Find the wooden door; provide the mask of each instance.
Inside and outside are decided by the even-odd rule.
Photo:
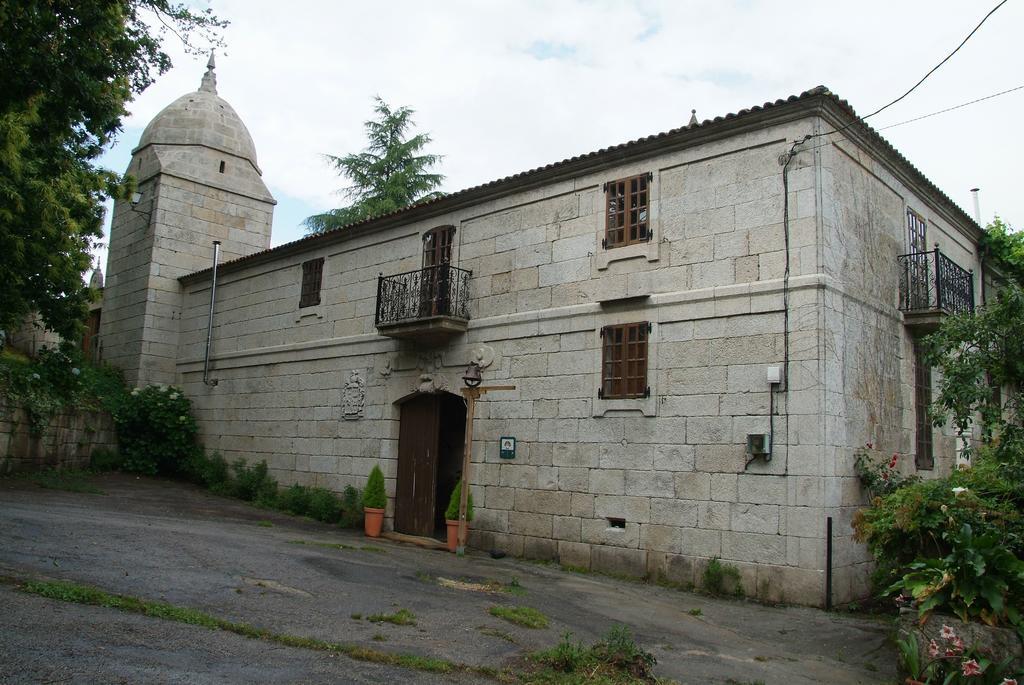
[[[434,530],[435,495],[439,444],[440,404],[438,395],[422,395],[405,402],[401,407],[395,521],[395,530],[402,533],[423,536],[433,536]]]
[[[452,244],[455,230],[453,226],[443,226],[431,230],[423,235],[423,279],[421,287],[421,316],[447,315],[449,295],[449,268]]]

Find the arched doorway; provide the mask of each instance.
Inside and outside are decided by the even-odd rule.
[[[450,393],[418,393],[401,399],[397,483],[394,527],[397,532],[413,535],[444,537],[444,514],[451,493],[461,474],[466,418],[466,407],[463,398]]]

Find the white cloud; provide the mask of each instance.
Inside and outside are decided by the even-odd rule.
[[[341,201],[334,193],[343,183],[320,159],[320,153],[344,154],[364,147],[362,122],[371,115],[372,95],[416,109],[419,128],[435,138],[431,151],[444,155],[445,189],[451,191],[684,124],[695,107],[701,120],[826,84],[864,114],[902,93],[958,43],[990,7],[948,0],[929,3],[860,2],[855,5],[803,1],[663,2],[399,2],[377,3],[247,0],[215,2],[214,11],[230,21],[227,55],[218,57],[219,93],[235,107],[253,134],[266,180],[274,193],[327,209]],[[984,219],[997,210],[1014,225],[1024,226],[1024,201],[1014,182],[1023,146],[1014,111],[1024,105],[1024,90],[1015,94],[886,132],[887,138],[954,200],[969,208],[969,188],[981,186]],[[1013,2],[997,12],[960,53],[906,100],[871,121],[876,128],[1021,84],[1017,44],[1024,6]],[[133,103],[129,124],[140,127],[175,97],[198,86],[205,61],[176,56],[174,69]]]

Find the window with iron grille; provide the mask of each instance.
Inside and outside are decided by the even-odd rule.
[[[324,259],[323,257],[307,261],[302,263],[302,278],[299,308],[319,305],[321,300],[320,296]]]
[[[925,361],[922,348],[915,343],[913,350],[914,364],[915,409],[915,462],[918,469],[932,469],[934,465],[934,460],[931,422],[928,415],[928,409],[932,401],[931,368]]]
[[[603,247],[610,248],[639,243],[648,242],[651,238],[649,226],[649,185],[652,175],[648,173],[624,179],[613,181],[605,184],[606,202],[606,232]]]
[[[923,217],[908,207],[907,212],[907,239],[908,252],[915,253],[925,252],[928,250],[926,236],[926,223]]]
[[[647,383],[648,339],[651,325],[647,322],[606,326],[600,331],[603,339],[602,372],[602,385],[598,396],[603,399],[620,399],[649,397],[649,388]]]

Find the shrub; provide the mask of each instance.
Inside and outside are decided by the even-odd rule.
[[[459,516],[462,482],[461,478],[452,491],[447,509],[445,515],[447,520],[458,520]],[[467,522],[472,521],[474,516],[474,509],[472,492],[470,491],[467,498],[467,503],[466,518]]]
[[[340,525],[346,528],[363,529],[363,518],[362,495],[360,490],[348,484],[343,491],[340,506],[341,506]]]
[[[994,533],[976,536],[970,525],[964,522],[958,530],[948,530],[943,533],[943,539],[950,549],[950,553],[941,558],[926,559],[910,563],[909,570],[888,592],[902,591],[917,600],[919,613],[925,618],[935,608],[949,609],[963,621],[980,620],[989,625],[1008,623],[1016,626],[1024,635],[1024,622],[1019,609],[1024,605],[1024,563],[1004,547],[1000,538]]]
[[[919,480],[918,476],[904,476],[897,468],[899,456],[896,452],[889,459],[877,460],[871,452],[873,446],[869,443],[856,451],[854,468],[864,488],[874,496],[879,496],[891,493],[900,488]]]
[[[327,523],[334,523],[338,522],[341,516],[341,503],[334,493],[323,488],[314,488],[309,491],[308,508],[307,506],[308,515],[316,520]]]
[[[192,481],[209,489],[216,494],[230,494],[230,476],[228,463],[219,452],[214,452],[212,456],[208,456],[200,449],[196,449],[189,460],[189,464],[185,475]]]
[[[656,663],[656,658],[650,653],[640,648],[636,643],[629,628],[623,625],[615,625],[608,632],[602,641],[596,644],[593,649],[595,655],[598,660],[611,666],[618,670],[626,672],[638,679],[645,679],[651,675],[651,670]]]
[[[941,559],[952,552],[955,539],[946,533],[959,531],[964,523],[970,525],[973,536],[997,536],[1005,548],[1019,558],[1024,550],[1024,516],[1020,513],[1024,503],[1024,483],[1007,475],[1006,465],[996,463],[992,451],[983,451],[977,455],[975,468],[955,472],[947,478],[915,482],[882,497],[873,498],[871,507],[857,512],[853,522],[855,538],[868,546],[877,563],[873,581],[879,589],[886,588],[907,572],[909,564],[921,559]]]
[[[311,495],[310,490],[301,484],[294,484],[278,493],[276,504],[277,508],[292,514],[300,516],[306,515],[309,512]]]
[[[185,473],[196,448],[195,440],[197,427],[191,412],[191,403],[179,389],[170,386],[154,385],[142,389],[136,388],[123,399],[114,410],[113,415],[117,429],[120,450],[123,457],[125,470],[151,475],[177,475]]]
[[[384,509],[387,501],[383,474],[378,465],[375,465],[369,475],[363,496],[362,501],[364,508]]]
[[[105,448],[98,448],[91,453],[90,458],[90,463],[89,468],[94,471],[99,472],[115,471],[121,469],[123,461],[118,452]]]
[[[702,577],[702,587],[706,592],[717,595],[726,594],[726,587],[727,581],[732,584],[732,592],[738,595],[742,593],[739,570],[731,564],[723,564],[718,557],[714,557],[708,563]]]
[[[266,462],[262,461],[249,467],[243,458],[232,463],[231,467],[234,475],[230,482],[230,494],[234,497],[266,506],[271,506],[277,501],[277,482],[269,476]]]

